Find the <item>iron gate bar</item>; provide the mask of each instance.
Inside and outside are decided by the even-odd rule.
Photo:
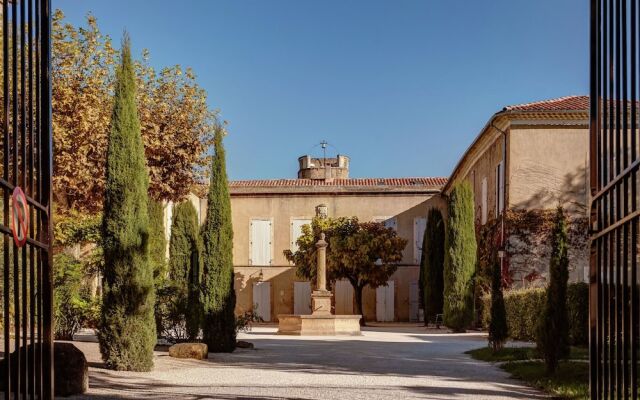
[[[638,48],[639,0],[591,0],[590,37],[590,175],[591,200],[590,217],[591,242],[589,283],[590,306],[590,391],[592,399],[625,399],[638,397],[638,346],[640,327],[638,281],[638,226],[640,219],[637,191],[640,162],[638,151]]]
[[[53,352],[52,319],[53,306],[52,275],[51,177],[52,169],[50,45],[51,16],[49,0],[1,0],[2,4],[3,110],[2,176],[0,182],[3,215],[0,227],[2,237],[4,341],[4,398],[32,398],[53,399]],[[10,194],[17,187],[21,188],[27,200],[26,212],[31,222],[25,232],[26,244],[20,247],[11,239],[12,233],[10,226],[12,206]]]

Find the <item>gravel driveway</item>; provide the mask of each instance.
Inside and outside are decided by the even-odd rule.
[[[155,371],[148,373],[114,372],[102,367],[96,343],[75,342],[85,353],[90,363],[90,391],[74,399],[108,399],[119,398],[152,399],[442,399],[539,399],[545,397],[515,381],[497,367],[470,359],[464,351],[485,345],[487,339],[481,334],[447,334],[445,330],[426,330],[421,327],[404,325],[392,327],[371,327],[366,329],[361,337],[292,337],[275,335],[276,327],[257,327],[250,333],[240,335],[239,339],[254,342],[255,350],[240,349],[231,354],[211,354],[208,361],[171,359],[166,352],[156,352]]]

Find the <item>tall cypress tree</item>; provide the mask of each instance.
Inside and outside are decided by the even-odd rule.
[[[230,199],[226,169],[225,151],[222,142],[224,129],[219,126],[215,133],[214,146],[215,154],[213,159],[207,205],[207,215],[203,230],[203,282],[202,286],[203,294],[203,338],[212,352],[230,352],[234,350],[236,345],[235,316],[234,312],[235,304],[234,277],[232,257],[232,247],[233,235]]]
[[[125,35],[122,45],[121,63],[116,72],[115,98],[108,143],[106,167],[106,187],[104,200],[103,239],[105,262],[103,284],[104,289],[101,322],[98,336],[103,359],[108,367],[119,370],[148,371],[153,368],[153,351],[156,341],[156,328],[154,318],[154,304],[155,298],[153,272],[149,259],[148,173],[145,164],[144,151],[136,105],[135,73],[131,58],[129,37]]]
[[[492,270],[491,301],[491,318],[489,326],[489,330],[488,341],[494,352],[502,349],[508,337],[508,329],[505,306],[502,288],[502,274],[500,262],[494,262]]]
[[[537,329],[537,346],[545,361],[548,374],[554,373],[557,368],[559,360],[568,356],[569,351],[567,299],[568,269],[568,254],[566,221],[562,207],[558,206],[555,217],[551,241],[552,251],[549,269],[550,280],[547,292],[547,297],[542,317],[539,321]]]
[[[176,309],[174,312],[184,318],[187,336],[192,340],[198,337],[200,326],[200,309],[199,298],[200,272],[200,237],[197,211],[190,201],[186,201],[177,205],[174,210],[173,219],[171,227],[169,270],[170,283],[174,288],[176,298],[173,299],[173,305]]]
[[[164,307],[162,296],[159,295],[165,286],[167,275],[167,261],[166,252],[167,244],[164,223],[164,208],[162,202],[150,199],[148,208],[149,218],[149,254],[151,266],[153,272],[156,297],[154,310],[156,325],[156,333],[161,334],[163,330],[162,311]]]
[[[454,187],[449,198],[449,212],[445,245],[444,284],[444,324],[456,331],[465,331],[473,321],[473,278],[475,273],[477,256],[477,247],[474,222],[474,205],[473,192],[469,182],[464,181]]]
[[[445,229],[442,214],[436,207],[429,210],[426,229],[423,241],[421,267],[423,279],[423,299],[425,323],[434,320],[437,314],[441,314],[443,310],[444,283],[443,279],[444,269],[444,259]]]

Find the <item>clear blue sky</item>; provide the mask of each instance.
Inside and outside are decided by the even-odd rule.
[[[194,68],[200,84],[208,91],[210,105],[221,110],[223,118],[229,121],[229,135],[226,140],[230,179],[296,177],[297,157],[307,153],[323,138],[352,159],[352,177],[448,176],[458,159],[492,114],[506,105],[588,92],[588,4],[583,0],[457,0],[319,1],[281,0],[222,1],[114,0],[53,0],[53,7],[62,9],[70,22],[78,25],[89,11],[97,17],[100,27],[118,43],[124,28],[130,32],[135,50],[149,48],[153,66],[180,64]]]

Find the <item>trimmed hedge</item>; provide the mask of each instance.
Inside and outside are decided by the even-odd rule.
[[[504,291],[504,299],[509,336],[512,340],[535,341],[536,326],[538,317],[542,315],[546,298],[546,289],[542,288],[534,288]],[[571,345],[584,346],[588,345],[588,283],[569,283],[567,294],[567,304],[569,319],[569,337]],[[482,323],[485,330],[490,324],[491,296],[488,292],[482,298]]]

